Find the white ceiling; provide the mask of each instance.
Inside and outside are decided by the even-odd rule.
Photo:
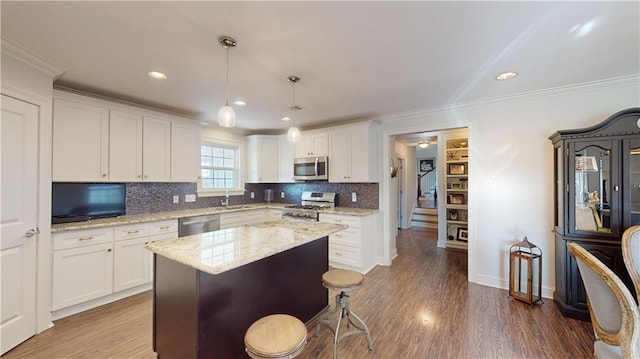
[[[230,51],[230,100],[243,99],[249,106],[236,109],[239,128],[252,132],[286,129],[289,125],[279,119],[288,114],[292,95],[287,76],[298,75],[302,79],[296,87],[297,104],[305,109],[295,117],[301,128],[317,127],[323,124],[425,109],[537,90],[631,75],[640,74],[640,2],[239,2],[21,2],[1,1],[2,37],[50,62],[64,71],[55,84],[167,109],[213,122],[225,98],[225,50],[216,42],[219,35],[230,35],[238,41],[238,46]],[[494,76],[509,70],[517,71],[521,75],[509,81],[495,81]],[[152,80],[145,75],[148,70],[159,70],[169,75],[166,81]],[[579,37],[586,24],[593,24],[591,33]]]

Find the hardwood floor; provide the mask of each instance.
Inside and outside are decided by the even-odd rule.
[[[366,275],[364,285],[351,293],[351,309],[364,320],[371,330],[374,349],[369,352],[364,335],[347,337],[339,343],[338,354],[340,359],[360,358],[593,358],[593,332],[590,324],[562,317],[554,303],[547,298],[544,304],[531,307],[524,303],[507,300],[507,291],[467,283],[467,252],[436,248],[435,234],[417,228],[401,231],[398,243],[398,256],[391,267],[378,266]],[[151,293],[144,293],[112,304],[57,321],[55,327],[30,339],[1,358],[156,358],[151,349]],[[310,327],[308,344],[298,359],[332,358],[332,337],[329,329],[321,328],[318,338],[313,336],[315,327]]]

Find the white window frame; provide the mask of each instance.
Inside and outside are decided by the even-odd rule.
[[[242,186],[244,182],[243,179],[243,144],[241,143],[227,141],[210,138],[203,138],[201,142],[201,146],[215,146],[234,147],[236,151],[236,162],[235,167],[237,171],[236,182],[235,180],[234,188],[228,189],[210,189],[202,187],[202,178],[200,178],[197,184],[197,193],[199,197],[223,197],[227,195],[244,195],[245,190]],[[198,163],[202,163],[200,157],[202,152],[199,150],[199,156]],[[200,172],[202,171],[202,166],[199,166]]]

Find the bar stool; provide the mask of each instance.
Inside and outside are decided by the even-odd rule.
[[[298,319],[290,315],[284,314],[273,314],[262,318],[253,323],[246,332],[244,339],[246,352],[252,359],[289,359],[294,358],[300,354],[306,345],[307,339],[307,330],[305,325]]]
[[[363,320],[350,310],[349,303],[349,297],[345,292],[352,290],[361,285],[364,280],[364,276],[356,271],[341,269],[331,269],[324,273],[322,277],[323,285],[329,289],[340,291],[340,294],[336,295],[336,304],[334,308],[323,316],[318,322],[315,332],[315,336],[317,336],[321,325],[327,326],[334,334],[334,359],[337,359],[337,346],[339,341],[347,336],[366,333],[369,351],[373,349],[370,332]],[[353,326],[355,329],[339,334],[341,322],[346,316],[347,328]],[[329,318],[337,313],[337,323],[334,330],[333,324],[336,320]]]

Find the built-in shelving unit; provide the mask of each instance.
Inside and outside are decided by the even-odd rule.
[[[457,139],[451,139],[446,141],[446,156],[445,160],[446,170],[446,190],[445,203],[446,227],[447,231],[446,236],[446,247],[450,248],[467,249],[467,244],[469,239],[468,224],[468,147],[468,138],[459,138]]]

